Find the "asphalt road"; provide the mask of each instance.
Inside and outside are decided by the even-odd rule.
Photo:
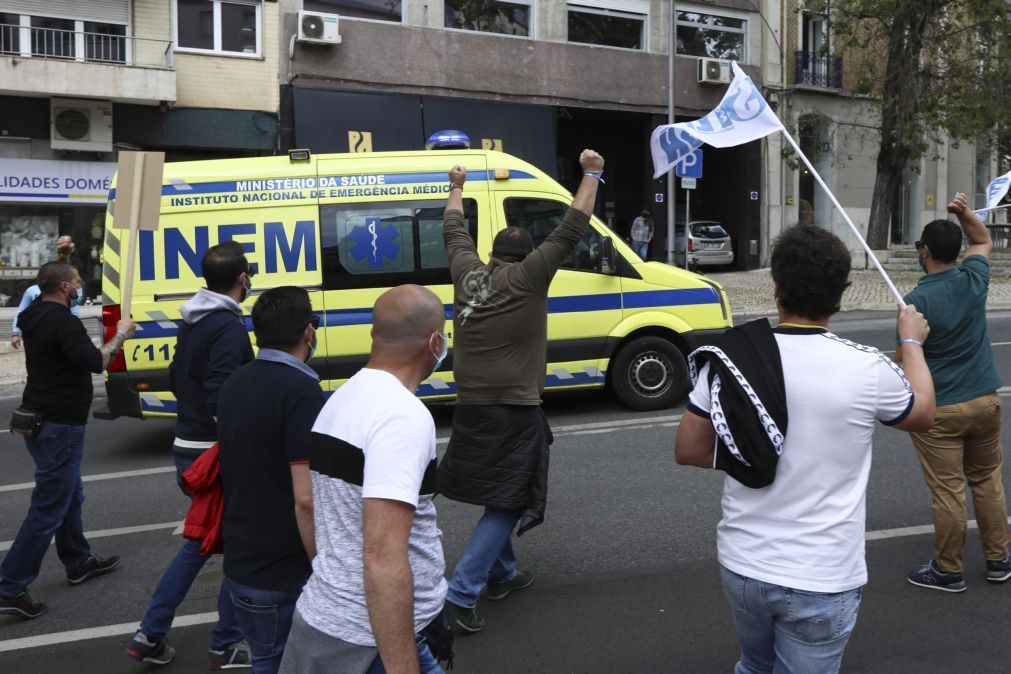
[[[545,405],[555,431],[547,522],[518,540],[520,563],[536,572],[533,587],[482,607],[489,624],[483,633],[457,639],[457,672],[732,672],[738,645],[722,592],[715,555],[715,527],[719,517],[720,473],[674,466],[672,448],[678,408],[667,413],[631,413],[605,394],[580,394],[551,399]],[[170,458],[171,422],[122,420],[89,423],[83,474],[99,478],[86,482],[85,525],[96,553],[123,555],[122,569],[77,587],[67,586],[54,550],[50,552],[32,592],[50,604],[50,613],[31,623],[0,615],[0,673],[51,672],[113,673],[148,670],[124,656],[124,649],[180,539],[172,534],[188,503],[175,487]],[[966,575],[970,590],[960,596],[916,588],[905,582],[903,574],[932,555],[929,498],[908,436],[881,426],[875,436],[875,454],[868,499],[867,556],[870,573],[857,627],[844,660],[843,672],[893,672],[982,673],[1011,671],[1011,640],[1007,639],[1011,585],[987,584],[976,532],[969,532]],[[203,672],[221,564],[213,559],[179,611],[183,624],[170,634],[179,655],[164,672]],[[10,544],[28,504],[32,465],[20,439],[0,433],[0,553]],[[894,319],[881,314],[852,314],[832,322],[837,334],[887,350],[893,342]],[[448,566],[452,568],[480,511],[476,508],[438,500]],[[1004,382],[1011,385],[1011,312],[991,315],[991,334]],[[433,408],[441,438],[449,435],[450,407]],[[5,419],[17,400],[0,400],[0,419]]]

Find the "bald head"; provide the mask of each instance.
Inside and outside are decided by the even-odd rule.
[[[387,344],[402,344],[408,342],[426,342],[433,332],[442,330],[445,320],[444,308],[440,299],[432,291],[417,285],[409,284],[392,288],[381,295],[374,305],[372,334],[374,343]]]

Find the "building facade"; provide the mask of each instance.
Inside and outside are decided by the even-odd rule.
[[[53,257],[56,236],[70,234],[76,243],[76,258],[89,298],[100,297],[106,201],[119,150],[162,150],[170,160],[273,154],[277,149],[279,96],[278,63],[278,3],[261,0],[0,0],[0,306],[15,304],[36,275],[39,265]]]

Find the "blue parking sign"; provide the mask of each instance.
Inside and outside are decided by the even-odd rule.
[[[675,169],[677,177],[698,178],[702,178],[702,149],[697,149],[685,157],[681,162],[676,165]]]

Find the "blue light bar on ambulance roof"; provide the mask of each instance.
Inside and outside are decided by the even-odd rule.
[[[470,138],[463,132],[456,130],[444,130],[435,133],[430,136],[425,146],[427,150],[470,149]]]

